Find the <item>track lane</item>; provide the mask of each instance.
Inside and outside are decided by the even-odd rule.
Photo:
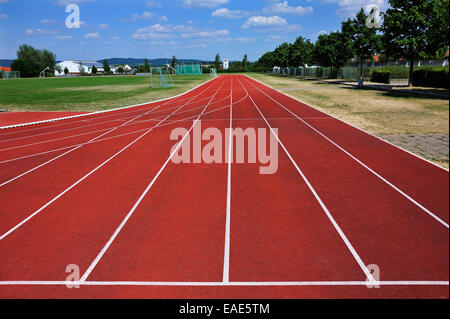
[[[348,156],[300,121],[295,122],[272,119],[271,125],[282,127],[280,134],[284,132],[286,147],[291,151],[294,158],[299,163],[326,204],[332,210],[337,222],[343,229],[366,264],[377,264],[380,268],[383,280],[448,280],[449,257],[448,252],[448,230]],[[289,113],[253,87],[247,81],[247,86],[254,88],[251,94],[264,113],[274,118],[287,116]]]
[[[373,136],[334,118],[326,114],[247,77],[251,83],[282,104],[307,122],[371,168],[435,214],[449,224],[449,202],[448,198],[449,188],[449,175],[448,171],[410,154]],[[314,117],[325,117],[330,119],[325,121],[314,119]]]
[[[131,278],[135,280],[145,280],[149,278],[165,281],[181,280],[196,281],[214,281],[222,279],[223,243],[225,227],[226,183],[226,166],[222,164],[175,164],[170,161],[139,204],[129,220],[112,243],[98,261],[87,280],[122,278]],[[228,116],[230,101],[222,101],[228,107],[218,112],[200,116],[200,119]],[[224,77],[226,81],[217,99],[230,94],[231,77]],[[201,123],[202,129],[218,126],[224,128],[227,123],[223,121],[215,122]],[[194,123],[183,123],[179,127],[190,129]],[[193,131],[201,127],[197,125],[186,140],[192,142]]]
[[[139,136],[146,133],[154,134],[159,128],[151,132],[150,131],[157,123],[145,127],[146,131],[124,136],[117,139],[112,139],[102,143],[101,148],[94,144],[87,145],[66,157],[61,158],[54,162],[22,178],[2,187],[2,192],[0,192],[0,199],[6,203],[2,208],[0,230],[2,234],[34,211],[38,210],[43,204],[48,202],[62,191],[75,183],[84,175],[92,171],[106,159],[111,157]],[[218,90],[207,86],[204,92],[200,92],[199,99],[204,95],[209,95],[208,90]],[[177,110],[175,110],[166,115],[166,119],[175,114]],[[181,104],[180,109],[184,106]]]

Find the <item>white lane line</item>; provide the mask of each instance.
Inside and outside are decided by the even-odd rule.
[[[194,122],[190,129],[172,152],[169,157],[152,180],[128,213],[119,226],[115,231],[106,244],[99,253],[83,275],[80,280],[82,282],[86,281],[86,280],[100,260],[106,252],[120,232],[152,187],[165,168],[171,160],[173,156],[177,153],[184,141],[190,133],[197,123],[205,111],[216,95],[220,90],[225,82],[224,80],[223,82],[217,90],[213,96],[208,104],[207,104]]]
[[[396,148],[411,155],[436,167],[449,173],[449,169],[443,167],[425,158],[413,153],[410,151],[381,138],[356,126],[325,112],[312,107],[307,103],[296,97],[294,97],[284,92],[282,92],[263,83],[253,78],[246,76],[250,79],[258,83],[271,89],[276,92],[285,96],[297,102],[300,102],[313,109],[330,117],[331,118],[346,124],[347,125],[354,128],[359,131],[365,134],[375,138]]]
[[[42,211],[47,207],[64,195],[102,167],[112,160],[124,151],[130,147],[149,133],[154,129],[156,125],[155,125],[123,148],[98,166],[85,175],[80,179],[76,182],[67,188],[62,192],[33,213],[1,236],[0,237],[0,241],[2,240],[20,227]],[[167,116],[165,119],[161,120],[159,124],[163,122],[168,118],[174,114],[180,109],[184,107],[184,103],[176,110]],[[204,91],[200,92],[197,96],[204,92],[206,89]],[[192,99],[195,99],[195,95]]]
[[[232,93],[233,87],[233,77],[231,77],[231,90],[230,113],[230,117],[229,128],[230,130],[229,134],[228,155],[228,165],[227,188],[226,215],[225,241],[224,257],[223,282],[229,282],[229,275],[230,253],[230,234],[231,212],[231,169],[233,153],[233,137],[232,133],[233,125],[233,97]]]
[[[113,128],[106,132],[90,140],[89,141],[78,146],[43,163],[17,176],[0,184],[0,188],[28,174],[50,163],[55,161],[60,158],[71,153],[87,144],[91,143],[110,133],[143,116],[148,114],[151,111],[148,111],[144,113],[134,117],[121,125]],[[164,105],[165,104],[162,104],[157,107],[152,109],[153,110],[158,108]]]
[[[32,143],[24,144],[15,146],[11,146],[6,148],[0,149],[0,152],[8,151],[16,149],[24,148],[37,145],[49,143],[57,141],[65,140],[78,137],[92,134],[106,131],[110,129],[115,128],[124,127],[123,123],[122,125],[106,128],[104,128],[92,131],[75,134],[61,137],[52,139],[44,140]],[[127,127],[144,123],[148,121],[159,120],[164,117],[168,113],[162,114],[155,117],[150,118],[146,120],[138,121],[126,125]],[[200,105],[200,106],[189,109],[178,113],[181,114],[188,113],[198,109],[202,109],[205,105]],[[163,103],[157,107],[152,109],[144,114],[143,115],[148,115],[153,112],[153,110],[157,109],[165,105]],[[162,110],[154,113],[165,112],[168,110],[175,109],[179,107],[177,106],[175,107]],[[212,104],[216,104],[227,99],[228,97],[218,101],[217,101]],[[128,123],[132,121],[128,121]],[[137,117],[143,116],[142,115]]]
[[[0,144],[2,143],[9,142],[31,138],[63,132],[71,131],[90,127],[97,126],[108,123],[118,122],[125,121],[130,118],[132,118],[135,116],[128,116],[120,118],[105,121],[97,122],[93,124],[79,126],[37,134],[20,137],[4,140],[0,140]],[[150,111],[147,115],[151,114],[154,115],[172,110],[177,108],[182,103],[178,103],[174,106],[168,107],[158,111],[154,111],[158,109],[162,106],[166,106],[170,103],[174,104],[172,100],[171,100],[150,109]],[[127,112],[121,112],[120,114],[110,115],[107,117],[117,116],[121,116],[127,113],[136,113],[141,112],[146,110],[144,108],[140,108],[140,109]],[[105,129],[100,129],[88,132],[83,134],[69,135],[64,138],[67,138],[99,132],[104,131],[109,129],[107,128]],[[201,99],[192,103],[189,103],[185,106],[192,104],[198,104],[200,101],[209,100],[211,96],[205,99]],[[57,139],[49,140],[44,140],[43,142],[53,141],[63,139],[61,138]],[[36,145],[32,143],[30,144],[23,144],[18,146],[25,146]],[[3,148],[5,149],[0,149],[1,152],[12,148]],[[160,115],[156,117],[156,119],[164,116]],[[94,119],[99,119],[104,117],[97,117]],[[222,100],[225,100],[229,97],[227,97]]]
[[[130,135],[144,131],[149,128],[145,128],[137,130],[130,132],[121,134],[97,140],[91,143],[86,143],[76,144],[56,149],[43,152],[37,153],[15,158],[10,159],[2,161],[0,161],[0,164],[3,164],[11,162],[29,158],[47,154],[60,151],[78,146],[106,141],[117,138]],[[167,121],[167,123],[158,125],[154,128],[164,127],[165,126],[195,118],[198,115],[192,115],[194,116],[187,117],[183,119],[177,120]],[[230,106],[225,106],[227,107],[218,108],[211,111],[206,112],[204,115],[213,113],[229,107]],[[139,121],[139,123],[152,122],[158,122],[154,119],[147,120]],[[236,104],[240,102],[246,98],[245,96],[244,98],[232,104]],[[178,114],[186,113],[184,112],[178,112]]]
[[[127,281],[0,281],[0,286],[62,286],[69,285],[92,286],[183,286],[202,287],[209,286],[213,287],[218,286],[252,286],[256,287],[261,286],[365,286],[369,285],[390,286],[449,286],[449,281],[376,281],[372,282],[362,281],[293,281],[287,282],[283,281],[273,282],[171,282]]]
[[[101,131],[108,130],[108,131],[86,142],[73,146],[75,148],[68,150],[68,151],[53,158],[15,177],[0,184],[0,188],[30,173],[46,165],[51,163],[64,156],[69,154],[74,151],[84,146],[95,142],[96,141],[102,141],[107,139],[99,139],[102,137],[122,127],[125,127],[133,125],[137,125],[150,120],[142,121],[134,121],[141,117],[149,114],[158,109],[167,103],[163,103],[158,106],[151,109],[144,113],[139,115],[124,123],[116,127],[110,129],[106,129],[98,130]],[[157,122],[156,121],[160,120],[163,116],[159,117],[151,120]],[[91,134],[99,131],[95,131],[93,132],[85,133],[79,135]],[[30,156],[22,157],[23,158],[27,158]],[[177,114],[183,113],[182,111]],[[1,165],[4,162],[0,162]],[[203,93],[206,89],[202,91]],[[135,123],[128,124],[132,122]],[[66,148],[71,148],[70,146]]]
[[[255,86],[249,81],[247,82],[272,100],[305,124],[306,125],[324,138],[331,143],[336,147],[369,171],[381,180],[399,193],[411,202],[433,218],[447,228],[449,228],[449,224],[447,223],[418,202],[399,188],[372,169],[365,164],[342,147],[307,122],[296,114],[290,110],[259,88]]]
[[[8,129],[21,127],[54,122],[71,119],[81,118],[94,115],[113,112],[125,109],[133,108],[135,107],[149,105],[169,100],[172,100],[184,95],[194,90],[199,87],[216,79],[216,78],[209,80],[186,92],[181,93],[177,95],[163,99],[139,104],[122,107],[101,111],[72,116],[46,120],[34,122],[18,124],[14,125],[0,127],[0,131]],[[0,134],[0,137],[6,135],[17,133],[18,132],[8,132]],[[44,128],[35,128],[37,129],[24,130],[19,132],[35,130]],[[75,121],[76,123],[81,121]],[[71,123],[66,123],[69,124]]]
[[[346,245],[349,250],[368,279],[372,282],[376,281],[373,277],[360,257],[340,227],[337,223],[328,209],[307,178],[299,167],[277,135],[274,131],[261,111],[252,98],[250,94],[249,95],[250,99],[270,129],[272,133],[276,138],[278,142],[285,152],[300,175],[324,211]],[[246,92],[247,91],[245,87],[239,79],[239,81]]]

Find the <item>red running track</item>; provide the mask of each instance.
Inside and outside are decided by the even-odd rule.
[[[54,122],[0,130],[0,298],[396,298],[449,298],[449,183],[447,171],[329,116],[245,76],[232,75],[219,77],[181,96],[151,104]],[[278,169],[274,175],[260,175],[258,164],[222,163],[175,164],[171,160],[174,143],[169,137],[174,128],[184,128],[185,142],[200,124],[203,130],[217,127],[225,136],[227,128],[277,129]],[[66,288],[67,265],[79,265],[79,288]],[[228,143],[224,140],[222,152],[223,158],[228,158]]]
[[[85,112],[0,112],[0,127],[7,126],[11,126],[15,125],[48,120],[57,119],[63,117],[75,116],[79,115],[86,114]]]

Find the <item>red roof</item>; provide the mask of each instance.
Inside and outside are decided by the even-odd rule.
[[[0,70],[7,72],[11,72],[12,71],[10,67],[4,67],[0,66]]]

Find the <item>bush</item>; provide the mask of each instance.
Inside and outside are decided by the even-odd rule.
[[[413,81],[412,79],[413,86],[433,87],[440,88],[449,88],[449,84],[448,79],[449,75],[449,71],[448,67],[444,68],[445,67],[423,67],[414,71],[413,76]]]
[[[372,74],[371,81],[373,82],[389,84],[390,82],[391,75],[389,71],[386,71],[374,70]]]

